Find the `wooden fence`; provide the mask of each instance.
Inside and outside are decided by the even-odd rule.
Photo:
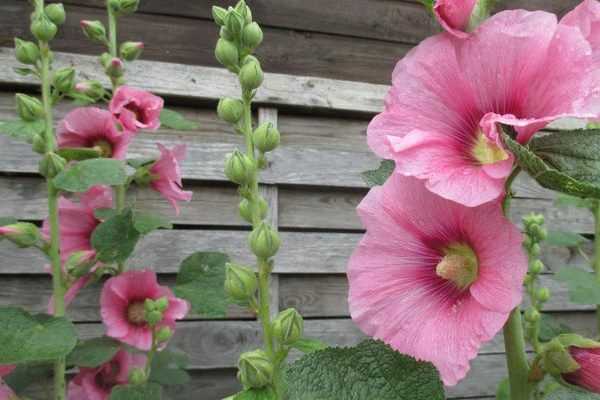
[[[265,25],[265,43],[259,52],[268,73],[257,97],[256,120],[276,122],[282,134],[282,147],[273,153],[261,187],[273,210],[271,217],[280,230],[283,244],[277,258],[272,285],[274,310],[297,307],[306,318],[306,334],[336,345],[352,345],[364,338],[349,318],[346,299],[347,282],[344,274],[348,257],[363,233],[354,209],[367,190],[359,175],[379,163],[366,146],[365,133],[369,119],[380,110],[393,64],[420,40],[434,32],[436,27],[416,2],[393,0],[249,0],[259,21]],[[143,0],[140,12],[122,22],[121,38],[146,41],[145,59],[128,66],[128,82],[166,97],[167,105],[199,123],[198,131],[189,132],[163,130],[139,135],[131,147],[131,156],[155,155],[155,142],[188,144],[189,155],[183,166],[186,187],[194,192],[193,202],[183,205],[174,230],[153,232],[139,246],[131,264],[140,267],[155,267],[164,283],[173,284],[180,260],[196,250],[223,250],[240,262],[252,260],[244,242],[248,227],[237,214],[238,197],[234,186],[227,183],[222,171],[224,156],[239,144],[241,139],[216,117],[214,110],[219,96],[239,94],[235,78],[215,65],[212,52],[217,33],[210,19],[210,2],[203,0]],[[259,346],[260,330],[252,314],[234,306],[223,320],[207,320],[193,314],[181,323],[172,344],[190,355],[191,384],[168,389],[168,399],[220,399],[238,389],[234,368],[239,352]],[[0,214],[38,222],[46,216],[45,185],[36,173],[38,158],[27,146],[0,136]],[[16,249],[4,241],[0,245],[0,303],[44,311],[50,292],[50,278],[44,271],[45,260],[36,253]],[[33,91],[32,81],[13,72],[12,36],[28,37],[28,4],[25,0],[1,0],[0,13],[0,120],[14,118],[13,91]],[[68,21],[55,43],[57,65],[74,65],[84,78],[102,78],[95,56],[101,49],[87,42],[79,32],[78,19],[103,19],[102,0],[66,0]],[[552,194],[524,177],[517,182],[512,217],[515,222],[530,211],[544,212],[550,229],[564,229],[586,234],[593,233],[592,217],[582,210],[555,208]],[[506,374],[501,335],[484,346],[467,379],[447,391],[450,398],[493,399],[496,383]],[[561,320],[590,334],[595,322],[591,308],[568,304],[566,290],[552,279],[551,272],[542,277],[554,295],[546,308]],[[103,334],[98,309],[99,285],[84,290],[69,310],[83,338]],[[506,0],[505,7],[543,8],[561,14],[579,3],[575,0]],[[567,249],[547,248],[543,255],[550,270],[584,261]],[[153,191],[141,190],[135,193],[139,206],[169,214],[169,206]],[[70,107],[60,107],[56,115],[59,119]]]

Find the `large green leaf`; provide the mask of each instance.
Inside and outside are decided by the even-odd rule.
[[[162,389],[160,385],[155,383],[146,383],[148,384],[136,385],[120,385],[113,388],[110,396],[110,400],[162,400]]]
[[[222,317],[226,314],[228,303],[227,296],[224,288],[225,274],[225,265],[229,259],[226,254],[215,252],[197,252],[186,258],[182,263],[176,280],[175,293],[178,297],[188,300],[191,304],[193,312],[199,314],[210,317]]]
[[[77,342],[77,336],[74,325],[68,319],[54,317],[44,314],[37,314],[33,315],[21,309],[14,307],[1,307],[0,312],[0,364],[13,364],[29,362],[46,361],[54,360],[66,356],[74,348]]]
[[[112,186],[125,184],[127,177],[123,162],[115,159],[98,158],[96,159],[90,159],[79,162],[68,168],[63,171],[54,178],[54,185],[59,189],[71,192],[84,192],[96,185],[107,185]]]
[[[165,217],[161,215],[146,212],[136,211],[133,213],[134,227],[140,234],[144,235],[149,233],[154,230],[161,228],[172,229],[172,223]]]
[[[150,378],[148,379],[152,382],[158,383],[162,385],[182,385],[188,383],[191,378],[186,370],[189,361],[187,355],[183,352],[168,350],[162,350],[156,354],[152,361]]]
[[[547,342],[562,334],[570,333],[573,332],[573,329],[567,325],[559,321],[554,317],[549,314],[545,313],[541,313],[540,324],[539,336],[539,340],[543,342]]]
[[[2,378],[6,383],[17,395],[21,395],[28,387],[37,382],[50,381],[53,373],[53,368],[54,364],[51,362],[37,362],[33,363],[20,364],[8,375]]]
[[[67,364],[80,367],[94,368],[111,360],[119,350],[121,346],[120,342],[108,337],[100,337],[79,342],[73,351],[67,356]]]
[[[375,399],[380,400],[440,400],[444,399],[444,390],[437,371],[431,364],[420,362],[394,351],[382,342],[367,340],[355,347],[347,348],[330,348],[308,354],[290,366],[286,372],[286,380],[290,400],[340,399],[353,400]]]
[[[195,122],[191,121],[187,119],[181,114],[177,112],[170,109],[163,108],[163,109],[160,115],[160,121],[162,126],[173,129],[180,130],[192,130],[197,129],[199,125]]]
[[[388,178],[392,174],[395,167],[395,162],[392,160],[382,160],[378,169],[366,171],[362,173],[362,177],[365,183],[370,187],[378,186],[383,185]]]
[[[35,134],[42,134],[45,129],[45,123],[43,120],[29,121],[25,121],[18,119],[20,120],[8,121],[4,121],[0,122],[0,133],[21,141],[31,143]]]
[[[56,150],[56,153],[68,161],[82,161],[82,160],[98,158],[101,156],[101,153],[97,150],[93,148],[87,148],[61,148]]]
[[[121,262],[126,260],[132,253],[141,235],[134,225],[133,213],[130,209],[126,209],[122,213],[111,217],[96,227],[92,235],[91,240],[92,247],[98,252],[97,257],[99,261],[106,262]]]
[[[568,194],[559,193],[556,198],[555,204],[560,207],[572,207],[589,209],[593,209],[598,200],[594,199],[584,199],[577,197],[566,195]]]
[[[586,242],[586,238],[576,233],[563,231],[559,231],[549,230],[545,243],[551,246],[564,247],[578,247]]]
[[[573,387],[568,387],[555,385],[547,395],[543,398],[546,400],[600,400],[600,395],[589,392],[579,388]]]
[[[564,267],[558,271],[555,277],[556,280],[566,283],[569,290],[569,298],[571,302],[578,304],[582,304],[586,305],[591,304],[600,304],[600,284],[592,273],[578,268],[570,267]]]

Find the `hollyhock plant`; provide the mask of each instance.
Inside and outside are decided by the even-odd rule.
[[[177,214],[179,214],[179,207],[177,201],[184,201],[189,202],[192,197],[192,192],[182,190],[182,176],[179,163],[185,159],[186,153],[186,145],[177,145],[170,150],[161,144],[157,144],[161,154],[159,159],[150,167],[149,172],[151,176],[151,187],[165,197],[175,209]]]
[[[373,119],[368,128],[368,144],[379,157],[396,160],[397,173],[425,180],[427,189],[445,198],[473,207],[498,198],[504,193],[504,183],[512,168],[513,156],[503,148],[496,126],[498,122],[516,127],[519,142],[526,144],[533,134],[554,120],[568,116],[586,118],[597,116],[600,84],[592,79],[595,66],[589,44],[577,28],[558,23],[555,14],[516,10],[501,12],[488,19],[465,40],[445,34],[434,36],[424,41],[399,62],[393,73],[392,86],[386,98],[384,111]]]
[[[132,138],[132,132],[125,130],[118,130],[115,120],[110,112],[94,107],[82,107],[69,112],[61,122],[58,128],[58,144],[60,148],[69,147],[80,147],[97,149],[103,157],[119,159],[125,159],[128,146]]]
[[[588,348],[570,347],[569,351],[574,360],[580,365],[580,369],[572,373],[562,375],[564,379],[571,384],[579,386],[596,393],[600,393],[600,348]]]
[[[173,332],[175,328],[175,321],[184,318],[189,310],[189,304],[184,300],[177,298],[168,287],[159,285],[155,272],[148,270],[131,270],[109,279],[104,285],[100,299],[102,319],[107,329],[107,335],[146,352],[151,349],[153,336],[153,328],[147,322],[145,318],[145,304],[146,299],[156,300],[164,297],[168,298],[168,306],[163,313],[163,318],[155,327],[168,326]]]
[[[434,13],[437,20],[444,29],[451,34],[459,38],[465,38],[469,36],[466,32],[472,13],[478,0],[437,0],[433,8]]]
[[[126,384],[128,383],[130,372],[135,368],[143,368],[146,362],[146,356],[142,354],[132,354],[124,350],[119,350],[112,360],[96,368],[89,368],[81,367],[79,372],[70,382],[68,388],[68,400],[107,400],[109,397],[114,386]]]
[[[527,261],[521,247],[522,237],[517,228],[504,217],[497,201],[471,209],[430,193],[419,180],[394,173],[383,186],[373,188],[358,207],[358,212],[367,231],[351,258],[348,266],[350,312],[353,319],[366,334],[381,340],[400,352],[431,362],[437,367],[445,384],[454,385],[465,376],[469,368],[469,361],[475,357],[482,343],[491,340],[506,322],[510,312],[522,300],[521,288],[527,268]]]
[[[160,125],[160,114],[163,108],[163,99],[146,91],[127,86],[119,86],[116,90],[110,102],[109,107],[110,112],[117,118],[126,129],[135,132],[139,129],[157,130]]]

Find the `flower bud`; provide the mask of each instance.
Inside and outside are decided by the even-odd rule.
[[[228,69],[232,70],[238,67],[239,63],[239,53],[237,48],[235,44],[228,40],[220,38],[217,42],[215,50],[215,56],[220,63]]]
[[[278,146],[280,142],[280,133],[274,126],[271,122],[267,122],[260,125],[254,132],[253,138],[253,142],[258,150],[264,153],[274,150]]]
[[[74,87],[75,79],[75,72],[74,68],[69,67],[65,67],[57,70],[54,75],[54,79],[53,83],[54,87],[60,91],[60,92],[67,93],[71,92]]]
[[[46,15],[50,20],[52,22],[56,25],[61,25],[65,22],[66,18],[66,14],[62,3],[53,3],[46,6],[44,10]]]
[[[63,158],[54,152],[50,152],[45,154],[39,163],[39,171],[41,175],[49,179],[53,178],[61,172],[63,171],[67,163],[67,161]]]
[[[230,181],[242,185],[248,183],[252,178],[254,171],[254,163],[248,156],[236,150],[227,157],[225,165],[225,174]]]
[[[155,309],[161,312],[165,312],[168,308],[169,304],[169,301],[167,297],[162,297],[154,301]]]
[[[245,17],[235,10],[229,10],[225,19],[225,26],[230,33],[235,37],[239,37],[242,31],[245,24]]]
[[[123,15],[130,14],[136,12],[139,6],[139,0],[120,0],[120,8],[118,12],[119,14]]]
[[[263,221],[263,222],[252,231],[249,236],[249,244],[252,251],[258,257],[266,259],[275,255],[279,249],[280,243],[280,239],[278,234],[270,225]]]
[[[244,109],[243,104],[240,100],[229,98],[224,98],[219,101],[217,109],[218,116],[223,120],[230,123],[234,124],[238,122],[241,118],[243,114]]]
[[[242,33],[242,43],[246,48],[250,49],[254,49],[260,45],[263,40],[263,33],[260,27],[255,21],[245,26]]]
[[[77,278],[81,277],[87,274],[96,263],[95,252],[87,250],[89,251],[78,251],[71,254],[65,262],[64,267],[70,276]]]
[[[546,240],[547,236],[547,230],[541,226],[536,224],[531,226],[531,234],[536,238],[538,242]]]
[[[263,83],[264,75],[259,62],[252,60],[244,65],[241,69],[239,75],[239,79],[240,83],[244,89],[249,90],[253,90],[258,88]]]
[[[532,245],[529,252],[532,257],[539,257],[541,253],[541,247],[537,243]]]
[[[224,39],[225,40],[233,42],[235,39],[235,37],[229,32],[225,26],[222,26],[220,29],[219,34],[220,38]]]
[[[43,134],[35,134],[32,139],[32,150],[37,153],[40,154],[44,154],[47,150],[46,145],[47,147],[47,144],[45,138]]]
[[[79,23],[82,29],[85,36],[94,41],[97,41],[103,43],[107,43],[106,30],[102,22],[97,20],[83,20]]]
[[[538,310],[534,308],[528,308],[525,313],[524,317],[526,321],[533,323],[533,322],[537,322],[540,318],[540,314]]]
[[[543,345],[541,353],[543,370],[554,376],[559,376],[564,373],[571,373],[577,371],[580,367],[578,363],[573,358],[569,352],[568,347],[561,343],[560,338],[556,338],[551,341]]]
[[[551,293],[549,289],[547,288],[541,288],[537,291],[536,296],[537,300],[541,302],[546,302],[550,299],[551,295]]]
[[[41,238],[38,227],[31,223],[19,222],[17,223],[0,227],[0,237],[5,237],[21,248],[30,247],[40,242]]]
[[[24,64],[34,65],[40,57],[39,47],[34,43],[29,41],[25,41],[18,38],[14,38],[15,46],[15,54],[18,61]]]
[[[537,275],[543,272],[544,268],[544,265],[542,261],[540,260],[534,260],[530,267],[530,272],[533,274]]]
[[[34,36],[40,41],[47,42],[53,39],[57,32],[57,27],[45,14],[41,14],[32,20],[30,29]]]
[[[121,5],[121,1],[119,0],[108,0],[108,2],[107,3],[112,12],[117,13],[120,11]]]
[[[112,78],[118,78],[123,76],[124,72],[124,65],[123,63],[120,59],[115,57],[111,59],[107,66],[106,65],[105,71],[108,76]]]
[[[252,204],[246,199],[242,199],[239,205],[239,209],[240,215],[246,222],[251,223],[253,222],[252,213]],[[259,219],[261,220],[265,218],[268,212],[268,205],[265,199],[261,197],[256,200],[256,205]]]
[[[236,5],[234,9],[242,16],[244,17],[244,21],[246,25],[252,22],[252,14],[250,9],[247,5],[245,1],[246,0],[240,0]]]
[[[302,316],[294,308],[290,308],[280,312],[272,322],[273,332],[274,337],[281,343],[288,345],[292,344],[302,337],[304,325]]]
[[[246,55],[242,60],[242,66],[253,62],[260,63],[260,61],[255,56],[251,55]]]
[[[128,379],[129,377],[129,383],[135,385],[140,385],[145,383],[147,379],[143,368],[134,368],[130,373]]]
[[[101,99],[105,95],[105,90],[100,82],[95,80],[87,80],[89,81],[80,82],[75,85],[75,90],[97,101]]]
[[[139,58],[142,53],[145,45],[141,42],[123,42],[120,47],[120,55],[124,60],[129,62],[134,61]]]
[[[147,321],[149,325],[153,326],[157,324],[162,320],[163,316],[161,312],[157,310],[154,310],[149,312],[145,311],[145,317],[146,323]]]
[[[153,299],[147,298],[144,302],[144,309],[146,313],[148,313],[156,310],[156,305]]]
[[[253,298],[256,292],[258,284],[255,272],[251,268],[244,266],[231,263],[227,263],[226,266],[225,279],[225,283],[224,285],[226,293],[232,298],[237,301],[246,303]]]
[[[156,340],[159,342],[167,342],[173,335],[173,331],[167,326],[162,326],[156,333]]]
[[[262,350],[256,350],[241,354],[238,364],[239,372],[238,377],[243,385],[250,388],[260,388],[268,385],[272,382],[273,376],[273,366],[266,353]]]
[[[40,100],[34,97],[19,93],[15,95],[16,104],[16,108],[17,112],[21,119],[28,121],[34,121],[40,119],[44,117],[44,109],[43,105]]]
[[[214,20],[217,25],[222,26],[225,24],[225,19],[227,15],[227,10],[221,7],[216,6],[212,6],[212,16]]]

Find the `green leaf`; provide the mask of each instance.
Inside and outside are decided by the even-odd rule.
[[[555,386],[551,392],[543,398],[546,400],[600,400],[600,395],[592,393],[576,387]]]
[[[29,143],[31,143],[35,134],[43,134],[45,127],[45,123],[43,120],[29,121],[24,121],[19,119],[19,120],[0,122],[0,133],[15,139]]]
[[[275,391],[270,387],[263,388],[247,389],[237,394],[232,397],[233,400],[278,400]]]
[[[98,158],[102,155],[100,152],[92,148],[61,148],[56,150],[56,153],[68,161],[80,161],[88,159]]]
[[[496,395],[496,400],[510,400],[510,383],[508,378],[504,378],[498,385]]]
[[[562,247],[578,247],[586,242],[586,238],[578,234],[570,232],[562,231],[548,231],[548,235],[545,243],[551,246]]]
[[[326,343],[316,339],[304,338],[300,338],[290,346],[304,353],[310,353],[316,351],[323,350],[329,347]]]
[[[336,399],[355,400],[372,399],[387,400],[409,399],[414,400],[444,400],[444,390],[437,371],[431,364],[420,362],[394,351],[382,342],[367,340],[355,347],[347,348],[332,348],[308,354],[290,366],[286,372],[286,379],[290,400]]]
[[[134,220],[134,227],[140,234],[144,235],[154,230],[161,228],[172,229],[172,223],[165,217],[160,215],[143,212],[135,211],[133,216]]]
[[[127,179],[123,162],[115,159],[99,158],[81,161],[71,167],[64,170],[53,179],[54,185],[59,189],[71,192],[84,192],[96,185],[108,185],[113,186],[125,184]]]
[[[82,367],[94,368],[109,361],[114,357],[121,347],[120,342],[108,337],[100,337],[79,342],[73,351],[67,356],[67,364]]]
[[[600,304],[600,283],[598,283],[593,274],[578,268],[570,267],[566,267],[559,270],[555,277],[556,280],[566,283],[569,290],[569,297],[571,302],[578,304],[590,305],[591,304]]]
[[[127,159],[126,161],[128,165],[135,169],[137,169],[141,167],[146,166],[155,162],[157,160],[153,158],[141,158],[139,159]]]
[[[173,129],[180,130],[193,130],[198,128],[200,126],[195,122],[191,121],[187,119],[181,114],[177,112],[164,107],[160,115],[160,121],[162,126]]]
[[[573,329],[567,325],[562,323],[555,318],[549,314],[545,313],[541,313],[540,326],[539,337],[539,341],[546,342],[550,341],[559,335],[573,332]]]
[[[134,228],[133,213],[130,209],[126,209],[120,214],[113,216],[97,226],[92,235],[91,240],[92,247],[98,252],[98,260],[105,263],[116,262],[121,262],[126,260],[134,250],[137,243],[140,238],[140,233]]]
[[[110,208],[105,208],[103,209],[98,209],[94,210],[94,216],[98,219],[102,220],[106,220],[116,215],[118,215],[118,210]]]
[[[362,173],[362,177],[365,183],[370,187],[378,186],[384,184],[385,182],[393,172],[396,163],[392,160],[382,160],[378,169],[366,171]]]
[[[595,205],[597,201],[596,199],[583,199],[578,197],[570,196],[559,192],[555,201],[555,204],[560,207],[575,207],[579,208],[592,209]]]
[[[146,383],[148,384],[136,385],[120,385],[113,388],[110,396],[110,400],[162,400],[162,389],[160,385],[156,383]]]
[[[18,222],[18,220],[12,217],[0,217],[0,226],[4,226],[14,224]]]
[[[225,274],[225,264],[229,261],[229,257],[225,254],[216,252],[197,252],[186,258],[182,263],[176,280],[175,293],[178,297],[188,300],[191,304],[193,312],[199,314],[209,317],[222,317],[226,315],[228,303],[227,296],[224,288]]]
[[[77,336],[74,325],[68,320],[62,317],[58,318],[43,314],[32,315],[21,309],[14,307],[1,307],[0,312],[0,364],[12,364],[41,361],[51,361],[66,356],[75,346],[77,342]]]
[[[53,363],[44,362],[34,363],[19,364],[10,374],[2,378],[5,382],[17,395],[21,395],[23,391],[36,382],[48,380],[52,377],[53,369]]]
[[[152,362],[151,373],[149,379],[151,381],[163,385],[182,385],[187,383],[191,380],[186,368],[189,362],[188,356],[184,353],[179,351],[163,350],[156,354]]]

